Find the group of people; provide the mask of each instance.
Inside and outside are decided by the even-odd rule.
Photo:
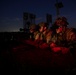
[[[37,25],[34,24],[30,25],[29,32],[30,32],[29,37],[28,41],[27,39],[26,42],[27,43],[36,47],[37,48],[44,49],[48,49],[49,47],[51,51],[56,52],[60,52],[64,54],[70,51],[74,52],[76,48],[76,29],[74,28],[68,28],[69,23],[67,22],[67,18],[65,17],[58,17],[55,21],[50,28],[48,28],[48,24],[44,22],[42,22]]]

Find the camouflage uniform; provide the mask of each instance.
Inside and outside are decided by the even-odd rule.
[[[48,46],[49,45],[45,42],[47,41],[46,38],[47,34],[49,31],[47,27],[47,23],[42,22],[40,23],[39,24],[39,31],[36,36],[35,39],[39,44],[39,47],[43,49],[46,49]]]
[[[45,39],[47,44],[49,45],[52,37],[52,30],[51,29],[47,30],[47,31],[45,35]]]
[[[67,28],[65,32],[66,38],[68,44],[67,45],[70,49],[74,49],[72,48],[76,49],[76,30],[75,32],[73,28]]]
[[[51,39],[52,31],[51,29],[48,29],[48,24],[43,22],[39,23],[39,25],[40,29],[42,27],[46,27],[46,30],[42,30],[44,31],[40,32],[41,31],[37,32],[36,38],[35,36],[35,40],[39,40],[43,41],[49,45]]]
[[[36,25],[35,24],[31,24],[33,25],[30,25],[29,29],[30,35],[29,33],[29,38],[34,40],[35,39],[36,31],[37,33],[36,29]]]
[[[45,30],[40,31],[41,26],[42,27],[45,27],[47,24],[43,22],[39,23],[39,30],[35,38],[35,40],[45,40],[45,35],[47,30],[43,31]]]
[[[57,46],[64,47],[71,49],[71,48],[75,48],[76,40],[76,32],[72,31],[75,29],[71,28],[67,28],[68,23],[66,18],[64,17],[60,17],[62,18],[58,18],[53,26],[56,27],[56,26],[59,27],[61,26],[63,28],[61,33],[57,33],[59,34],[55,33],[54,36],[53,34],[51,40],[50,41],[55,43]],[[56,28],[55,29],[56,31]]]

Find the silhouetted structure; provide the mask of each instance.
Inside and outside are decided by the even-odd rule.
[[[50,14],[46,14],[46,23],[49,23],[47,24],[51,23],[52,25],[52,15]]]
[[[56,5],[55,3],[57,15],[58,18],[60,14],[59,9],[60,8],[64,7],[63,6],[62,2],[58,2],[58,0],[56,0]]]
[[[24,31],[28,31],[29,28],[31,24],[35,24],[35,21],[36,15],[35,15],[31,13],[24,12],[23,15],[23,27]]]

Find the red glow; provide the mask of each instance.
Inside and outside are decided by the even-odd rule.
[[[61,51],[61,47],[54,47],[53,46],[52,51],[57,52]]]

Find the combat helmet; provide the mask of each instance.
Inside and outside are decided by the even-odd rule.
[[[39,27],[48,27],[48,24],[45,22],[41,22],[37,25],[39,25]]]
[[[63,16],[64,17],[58,17],[55,22],[54,24],[58,26],[66,26],[70,24],[67,22],[67,18]]]
[[[36,29],[36,24],[31,24],[29,28],[29,29],[34,30]]]
[[[68,21],[67,23],[67,18],[63,16],[61,19],[63,19],[61,20],[65,22],[65,25],[69,25]]]

